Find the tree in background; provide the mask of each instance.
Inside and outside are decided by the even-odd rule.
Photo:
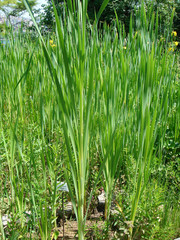
[[[0,0],[0,11],[2,11],[5,15],[6,18],[11,25],[11,23],[10,19],[12,15],[14,17],[21,16],[26,10],[26,8],[23,2],[23,0]],[[36,0],[29,0],[29,3],[31,7],[34,7],[36,4]]]
[[[135,19],[136,14],[136,10],[141,4],[142,0],[110,0],[102,15],[101,14],[100,22],[107,22],[107,24],[110,24],[116,19],[115,10],[119,19],[124,25],[127,33],[129,29],[130,15],[133,14]],[[171,14],[174,8],[176,9],[175,13],[174,22],[174,28],[180,36],[180,0],[144,0],[145,5],[147,10],[151,7],[153,7],[153,11],[159,13],[159,27],[160,33],[164,33],[168,27],[170,23]],[[44,10],[43,14],[41,18],[42,20],[42,24],[46,26],[49,30],[53,30],[54,20],[53,9],[52,4],[52,0],[48,0],[48,5],[44,6]],[[88,15],[91,22],[93,22],[95,18],[96,14],[99,10],[103,1],[104,0],[89,0],[88,5]],[[64,0],[55,0],[55,4],[58,8],[62,10]],[[67,0],[64,1],[67,2]],[[71,1],[77,1],[73,0]]]
[[[179,40],[180,38],[180,0],[177,0],[176,3],[176,7],[175,5],[176,9],[175,14],[176,12],[174,19],[174,29],[177,33]]]
[[[116,17],[115,14],[115,10],[119,19],[125,26],[126,32],[128,32],[129,28],[130,15],[133,14],[135,17],[136,13],[136,9],[140,6],[142,1],[140,0],[120,0],[122,1],[116,0],[110,0],[105,10],[101,16],[100,20],[103,22],[105,21],[109,24],[111,24]],[[180,0],[144,0],[145,5],[147,10],[151,7],[153,7],[153,12],[158,12],[160,17],[159,21],[160,29],[161,32],[164,33],[164,30],[167,29],[170,23],[171,15],[174,7],[176,9],[175,14],[174,20],[174,24],[176,28],[179,28],[180,23],[179,25],[180,15],[179,16],[180,8]],[[89,17],[92,21],[95,17],[95,15],[98,11],[103,1],[104,0],[89,0],[88,7],[88,11]]]
[[[155,0],[153,1],[149,0],[145,0],[146,8],[149,9],[152,5],[153,7],[154,12],[158,12],[159,18],[159,29],[161,33],[164,33],[168,28],[170,24],[171,15],[174,8],[175,8],[174,24],[175,26],[175,21],[177,21],[178,16],[179,0]]]
[[[110,25],[114,18],[115,20],[115,9],[116,11],[118,16],[121,21],[127,26],[129,25],[130,15],[133,10],[135,5],[136,5],[137,1],[133,0],[120,0],[122,1],[116,0],[110,0],[100,19],[100,20],[104,22],[105,20]],[[52,4],[52,0],[48,0],[47,4],[44,8],[42,19],[42,24],[45,25],[50,31],[53,27],[54,21],[53,9]],[[95,15],[99,10],[102,4],[103,0],[89,0],[88,5],[88,13],[89,19],[93,22],[95,18]],[[63,7],[63,2],[68,2],[65,0],[55,0],[55,4],[60,11],[59,13],[60,15]]]
[[[51,31],[54,30],[55,26],[54,24],[55,22],[55,18],[53,9],[52,0],[47,0],[47,4],[46,5],[42,5],[43,9],[43,14],[41,14],[41,25],[45,26],[47,29],[47,30]],[[63,4],[64,0],[54,0],[55,4],[55,5],[56,6],[59,16],[62,9],[63,11],[62,7],[63,9]]]
[[[104,22],[105,21],[109,24],[111,24],[116,17],[115,14],[115,10],[119,19],[125,26],[126,30],[128,30],[130,18],[131,13],[135,12],[134,11],[135,6],[139,4],[137,3],[140,1],[130,0],[121,0],[123,1],[115,0],[110,0],[102,15],[101,16],[100,21]],[[89,0],[88,5],[88,10],[89,18],[93,20],[95,17],[95,15],[99,10],[103,1],[104,0]]]
[[[43,14],[41,14],[41,25],[45,26],[49,31],[52,30],[52,29],[54,25],[55,20],[53,12],[53,7],[52,2],[53,1],[49,0],[47,1],[47,5],[42,5],[43,9]]]

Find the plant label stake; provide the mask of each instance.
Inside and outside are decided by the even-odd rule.
[[[68,183],[62,182],[57,185],[57,190],[62,191],[62,204],[63,218],[63,240],[64,238],[64,218],[65,220],[64,213],[64,192],[69,192],[69,190],[67,184]]]

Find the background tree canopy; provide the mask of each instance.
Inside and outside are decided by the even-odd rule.
[[[115,14],[115,10],[119,19],[125,26],[126,31],[128,31],[129,25],[130,16],[132,13],[135,15],[137,9],[140,5],[142,1],[128,0],[121,0],[123,1],[115,0],[110,0],[106,8],[101,17],[100,21],[106,21],[109,25],[116,18]],[[178,0],[153,0],[155,1],[148,0],[144,0],[147,11],[152,5],[154,12],[158,12],[160,19],[161,31],[163,32],[165,28],[169,26],[170,22],[171,14],[174,8],[176,9],[175,13],[174,22],[174,27],[175,27],[177,31],[179,31],[180,23],[179,25],[180,17],[180,1]],[[88,6],[88,10],[89,18],[93,20],[95,17],[95,15],[98,11],[103,1],[104,0],[89,0]]]
[[[110,0],[102,15],[101,14],[100,22],[107,22],[107,24],[111,24],[116,18],[115,13],[116,12],[119,19],[125,27],[126,32],[128,32],[129,26],[130,16],[131,14],[136,15],[136,11],[140,6],[142,1],[138,0],[139,1],[131,0]],[[152,5],[154,12],[158,12],[160,17],[159,21],[160,27],[160,31],[163,33],[165,29],[169,26],[171,15],[174,7],[176,9],[174,19],[174,28],[178,33],[180,35],[180,0],[153,0],[155,1],[148,0],[144,0],[147,11]],[[48,26],[49,29],[51,29],[54,21],[52,12],[53,12],[52,4],[51,0],[48,0],[48,5],[44,7],[45,13],[42,18],[42,21],[44,25]],[[90,21],[94,20],[96,14],[99,10],[103,1],[104,0],[89,0],[88,5],[88,14]],[[56,6],[60,5],[62,7],[63,0],[56,0],[55,2]]]
[[[100,19],[102,21],[106,21],[108,24],[112,22],[115,18],[115,10],[116,12],[118,17],[127,27],[129,24],[130,14],[134,11],[134,7],[138,5],[138,1],[130,0],[125,0],[121,1],[117,0],[110,0],[102,15]],[[89,0],[88,7],[88,11],[90,19],[94,19],[95,17],[96,12],[98,12],[103,1],[104,0]]]
[[[0,11],[1,11],[5,14],[6,18],[10,21],[10,17],[13,16],[18,16],[24,13],[25,10],[26,12],[26,8],[23,2],[23,0],[1,0],[0,3]],[[34,7],[36,4],[36,0],[29,0],[29,3],[31,7]]]

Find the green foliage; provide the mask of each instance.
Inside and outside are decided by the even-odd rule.
[[[125,0],[121,1],[117,0],[110,0],[106,8],[102,14],[100,20],[102,22],[106,21],[108,25],[113,23],[116,19],[116,13],[118,18],[125,27],[126,32],[130,31],[129,30],[130,19],[131,13],[134,18],[134,23],[135,21],[137,12],[140,6],[142,1],[137,1],[131,0],[129,1]],[[157,1],[157,0],[152,1],[148,0],[145,0],[145,7],[147,12],[149,12],[152,6],[152,11],[159,14],[159,32],[162,33],[167,30],[170,24],[171,15],[173,8],[175,8],[174,25],[174,29],[178,32],[178,36],[180,36],[179,30],[180,8],[179,0],[161,0]],[[48,0],[47,5],[44,6],[44,12],[42,16],[42,24],[46,26],[49,30],[53,30],[54,26],[55,20],[53,12],[52,1]],[[103,1],[95,0],[88,0],[88,6],[87,13],[88,11],[88,16],[91,22],[92,23],[97,15]],[[59,11],[58,15],[62,15],[64,6],[64,0],[58,0],[60,1],[55,1],[55,5]]]
[[[52,1],[50,0],[48,0],[46,5],[42,5],[43,11],[43,12],[40,17],[41,19],[40,24],[44,26],[46,28],[46,32],[47,30],[51,32],[55,30],[55,17],[54,15]],[[55,1],[55,5],[58,10],[58,14],[61,10],[61,15],[63,11],[63,7],[61,1]]]
[[[130,20],[130,15],[134,12],[134,8],[137,4],[138,6],[138,1],[131,0],[129,1],[125,0],[121,1],[115,0],[110,0],[107,6],[100,19],[100,21],[105,21],[109,24],[111,24],[116,18],[115,11],[117,15],[119,20],[125,25],[126,31],[127,33],[128,31]],[[88,14],[90,19],[94,20],[98,10],[100,9],[101,3],[102,1],[95,0],[93,1],[89,1],[88,4]]]
[[[178,0],[177,1],[177,3],[175,7],[176,7],[176,12],[174,20],[174,29],[177,31],[178,35],[178,39],[180,39],[180,1]]]
[[[12,16],[17,17],[15,16],[20,16],[22,14],[26,11],[26,8],[23,2],[23,0],[3,0],[1,1],[0,2],[0,11],[2,11],[5,15],[8,21],[10,22],[10,17]],[[36,4],[36,0],[30,0],[29,3],[31,7],[34,7]]]
[[[137,1],[131,0],[129,1],[125,0],[121,1],[115,0],[110,0],[105,10],[102,15],[100,20],[104,22],[105,21],[109,24],[111,24],[116,18],[116,13],[118,18],[125,26],[126,32],[129,32],[130,16],[132,14],[136,20],[136,15],[140,6],[142,2],[143,1]],[[178,32],[178,36],[179,34],[179,22],[180,16],[179,9],[180,4],[179,0],[157,0],[152,1],[148,0],[145,0],[144,3],[145,3],[145,7],[147,12],[150,12],[151,7],[152,7],[152,11],[159,14],[159,32],[162,33],[167,30],[170,24],[171,14],[174,7],[175,9],[174,27]],[[102,1],[96,0],[92,1],[88,1],[88,13],[90,20],[94,20],[95,16],[100,8],[101,4]]]
[[[179,4],[179,0],[172,0],[174,1],[168,0],[156,0],[152,1],[146,0],[145,3],[146,3],[147,11],[152,7],[153,7],[153,11],[158,12],[159,16],[159,29],[160,33],[167,32],[167,30],[170,24],[171,18],[171,14],[174,8],[175,10],[175,15],[174,22],[174,26],[176,26],[176,22],[179,14],[178,12]]]
[[[1,1],[0,2],[0,7],[9,6],[10,6],[16,3],[16,0],[3,0]]]
[[[3,232],[1,220],[0,227],[3,238],[18,238],[27,236],[32,239],[49,239],[50,235],[57,232],[56,215],[56,209],[61,207],[60,202],[61,195],[57,190],[57,181],[67,181],[79,226],[79,239],[84,239],[86,215],[92,196],[97,196],[98,192],[97,188],[104,186],[107,195],[109,221],[102,232],[102,239],[108,239],[110,227],[118,235],[113,238],[127,239],[127,237],[137,239],[160,238],[160,232],[162,236],[175,237],[179,229],[177,198],[178,179],[179,121],[180,91],[177,64],[177,51],[169,51],[169,41],[173,39],[170,31],[163,41],[159,38],[157,17],[152,14],[150,18],[143,7],[138,13],[139,21],[136,30],[131,19],[129,34],[125,35],[121,23],[117,20],[113,27],[103,24],[102,30],[97,29],[97,25],[86,25],[87,20],[85,16],[87,5],[80,6],[76,14],[69,0],[70,9],[64,9],[64,19],[59,18],[54,5],[57,28],[54,34],[43,37],[34,20],[41,42],[32,40],[32,35],[17,33],[6,33],[7,44],[0,46],[0,93],[0,190],[1,216],[7,214],[11,221]],[[113,217],[109,211],[113,197],[112,193],[116,193],[116,208],[119,212]],[[97,228],[95,226],[92,233],[96,235]],[[97,233],[97,239],[101,237]]]
[[[144,239],[155,239],[159,240],[164,239],[175,239],[178,235],[180,231],[179,218],[178,202],[171,203],[170,197],[171,195],[167,199],[167,193],[168,189],[162,185],[154,178],[150,182],[148,185],[148,189],[143,194],[138,210],[137,217],[134,223],[133,240]],[[118,200],[119,204],[116,205],[116,212],[111,215],[111,220],[112,228],[115,232],[115,239],[119,238],[123,240],[127,239],[129,234],[129,225],[132,224],[128,221],[128,217],[130,214],[129,208],[130,200],[130,187],[125,189],[121,190]]]

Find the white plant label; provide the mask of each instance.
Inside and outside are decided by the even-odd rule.
[[[57,186],[57,190],[62,191],[69,192],[69,191],[67,183],[63,182],[60,182]]]

